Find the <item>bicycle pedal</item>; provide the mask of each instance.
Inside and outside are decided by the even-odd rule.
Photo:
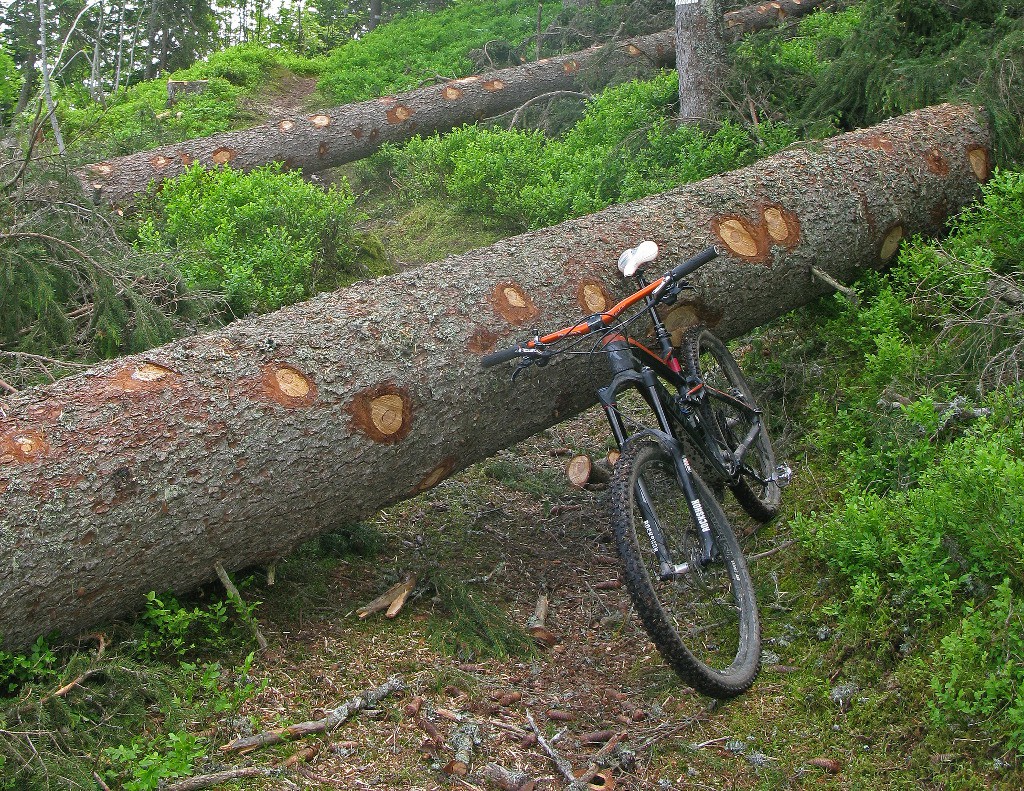
[[[781,464],[776,467],[775,473],[772,478],[779,486],[781,488],[785,488],[790,485],[792,478],[792,468],[787,464]]]

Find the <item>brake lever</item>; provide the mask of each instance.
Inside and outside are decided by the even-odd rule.
[[[549,352],[538,349],[531,349],[524,355],[514,370],[511,377],[511,382],[514,383],[517,377],[533,364],[542,367],[547,365],[553,355]]]
[[[524,357],[517,365],[512,373],[510,381],[514,384],[518,376],[534,363],[532,359]]]

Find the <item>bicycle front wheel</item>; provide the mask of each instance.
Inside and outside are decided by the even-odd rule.
[[[760,668],[760,629],[753,583],[737,540],[718,502],[698,475],[691,475],[698,503],[709,524],[711,536],[711,559],[706,559],[700,528],[677,478],[672,456],[654,441],[640,441],[629,445],[617,464],[611,488],[613,529],[626,584],[646,631],[667,663],[683,680],[698,691],[715,698],[733,698],[751,687]],[[664,580],[651,536],[660,534],[676,569],[687,563],[687,570]]]
[[[682,356],[690,374],[703,380],[707,389],[740,398],[751,409],[757,408],[752,389],[725,344],[705,327],[698,326],[687,332],[682,343]],[[776,479],[776,460],[765,421],[762,414],[760,429],[744,458],[738,478],[729,486],[744,511],[757,521],[766,522],[778,514],[781,502],[781,489]],[[709,391],[700,401],[699,409],[702,420],[710,427],[712,435],[732,454],[753,426],[751,415],[728,401],[718,399]]]

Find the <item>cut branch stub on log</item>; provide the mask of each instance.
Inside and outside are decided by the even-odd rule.
[[[4,647],[28,644],[40,634],[77,632],[141,606],[149,590],[184,591],[213,578],[218,559],[229,570],[269,563],[320,532],[357,521],[435,485],[448,475],[592,406],[606,366],[582,358],[531,372],[510,386],[506,371],[480,370],[480,354],[524,339],[533,326],[556,329],[585,315],[578,298],[581,282],[600,283],[612,300],[629,293],[614,266],[621,251],[648,237],[663,250],[657,266],[678,261],[715,242],[725,253],[691,277],[694,286],[666,315],[677,333],[701,319],[727,340],[832,291],[809,272],[816,265],[841,283],[884,264],[880,248],[889,229],[899,224],[907,237],[938,230],[945,216],[976,197],[979,182],[967,152],[990,145],[988,132],[974,107],[942,105],[808,146],[792,147],[750,167],[525,235],[420,269],[372,281],[140,354],[99,364],[76,375],[4,398],[0,429],[0,628]],[[765,230],[764,256],[753,262],[716,232],[722,218],[741,218],[756,230],[770,225],[769,207],[780,207],[800,225],[796,243]],[[402,439],[368,430],[359,407],[387,394],[399,395],[377,420],[390,431],[401,403]],[[513,282],[537,312],[526,324],[505,316],[495,289]],[[937,149],[948,167],[943,175],[926,165]]]
[[[179,175],[195,161],[207,167],[224,165],[248,171],[275,161],[311,173],[367,157],[383,144],[404,142],[416,135],[426,135],[509,112],[542,95],[563,92],[578,93],[580,78],[591,63],[600,63],[601,70],[672,67],[675,62],[674,30],[667,30],[590,49],[378,99],[323,110],[307,115],[280,119],[251,129],[216,134],[88,165],[75,171],[85,192],[96,202],[120,203],[145,190],[151,181],[159,182]],[[780,0],[756,5],[724,15],[729,36],[736,36],[775,25],[781,17],[801,15],[822,4],[822,0]],[[177,89],[168,84],[169,102]]]

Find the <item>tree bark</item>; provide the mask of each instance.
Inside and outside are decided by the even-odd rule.
[[[380,24],[381,16],[381,0],[370,0],[369,7],[369,18],[367,28],[367,33],[373,30]]]
[[[247,171],[274,161],[311,173],[367,157],[387,142],[402,143],[417,134],[425,135],[507,112],[538,96],[556,91],[577,90],[577,75],[598,60],[605,69],[649,64],[652,68],[672,66],[675,62],[675,32],[670,30],[615,43],[609,61],[605,62],[606,48],[597,47],[571,54],[370,101],[323,110],[307,116],[290,117],[245,130],[222,133],[87,165],[76,172],[86,194],[111,203],[126,202],[150,184],[180,175],[194,161],[206,166],[227,165]],[[730,26],[733,35],[765,27],[767,21],[776,22],[772,2],[737,11],[744,19]],[[794,15],[817,6],[820,0],[785,0]],[[735,15],[727,14],[727,24]]]
[[[798,18],[826,5],[829,0],[770,0],[772,1],[744,7],[724,15],[724,26],[727,39],[777,26],[781,21],[791,18]]]
[[[417,270],[367,282],[219,330],[90,368],[86,372],[0,400],[0,633],[4,646],[22,645],[53,629],[67,634],[140,607],[146,591],[183,591],[212,578],[218,560],[231,570],[275,560],[303,541],[429,489],[455,472],[590,406],[604,366],[572,358],[509,383],[506,371],[480,371],[480,355],[529,336],[533,327],[552,329],[604,308],[627,293],[614,265],[621,251],[648,237],[661,245],[660,269],[715,242],[726,253],[693,276],[697,291],[672,308],[666,319],[677,334],[693,321],[704,321],[728,339],[831,291],[811,270],[813,265],[842,283],[891,259],[903,237],[936,229],[949,214],[973,198],[991,168],[989,133],[975,107],[942,105],[819,143],[792,147],[748,168],[515,238]]]
[[[721,7],[720,0],[675,0],[676,66],[679,77],[679,118],[683,121],[713,122],[719,115],[717,110],[721,76],[725,73],[725,64]]]
[[[510,111],[535,96],[561,90],[576,89],[578,73],[605,53],[604,48],[597,48],[424,88],[402,94],[324,110],[307,116],[289,117],[251,129],[217,134],[85,166],[76,172],[87,194],[101,190],[101,199],[118,203],[145,189],[149,183],[180,175],[193,161],[209,166],[226,164],[247,171],[274,161],[312,173],[366,157],[388,142],[403,142],[417,134],[428,134]],[[612,63],[618,66],[641,62],[664,66],[672,65],[673,41],[670,31],[613,44]]]

